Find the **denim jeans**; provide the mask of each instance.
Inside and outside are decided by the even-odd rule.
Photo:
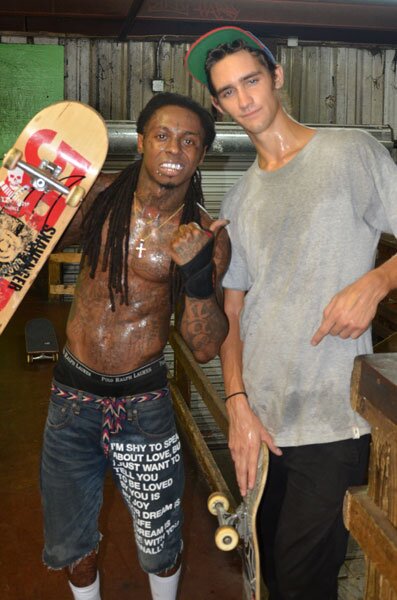
[[[101,536],[98,530],[98,520],[103,498],[103,484],[107,468],[111,469],[115,480],[132,517],[139,560],[143,570],[149,573],[160,573],[173,567],[182,549],[181,529],[183,518],[181,504],[184,482],[184,474],[180,442],[175,426],[174,415],[170,395],[133,405],[120,431],[111,435],[109,455],[104,454],[101,441],[102,421],[102,408],[100,404],[62,398],[52,393],[45,427],[41,469],[41,483],[45,538],[44,561],[50,568],[59,569],[77,562],[97,547]],[[57,383],[58,388],[75,392],[72,388]]]

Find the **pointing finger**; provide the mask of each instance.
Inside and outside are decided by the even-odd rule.
[[[325,336],[329,334],[331,330],[334,325],[334,322],[328,319],[325,319],[317,330],[313,336],[311,340],[311,344],[314,346],[318,345],[321,342]]]

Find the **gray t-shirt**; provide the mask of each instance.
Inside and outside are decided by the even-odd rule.
[[[232,244],[231,264],[223,282],[224,287],[247,291],[240,322],[243,351],[243,377],[252,407],[280,446],[292,446],[335,441],[359,436],[370,431],[368,423],[352,410],[350,403],[350,379],[355,355],[372,353],[371,332],[367,331],[357,340],[326,336],[317,347],[311,346],[310,339],[320,324],[324,308],[334,295],[373,267],[378,240],[382,231],[397,234],[397,169],[387,150],[365,131],[318,130],[306,146],[285,166],[274,172],[261,171],[256,161],[225,197],[221,212],[222,217],[231,220],[228,229]]]

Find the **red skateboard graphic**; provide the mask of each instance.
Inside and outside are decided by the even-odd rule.
[[[2,332],[75,213],[84,197],[92,186],[106,158],[108,146],[106,125],[100,115],[93,109],[81,103],[65,101],[53,104],[39,112],[26,126],[16,141],[14,147],[5,155],[0,172],[0,334]]]

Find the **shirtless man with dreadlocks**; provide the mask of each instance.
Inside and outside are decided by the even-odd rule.
[[[163,350],[167,340],[171,315],[176,304],[182,302],[180,331],[198,361],[206,362],[215,356],[227,333],[227,321],[219,302],[218,288],[229,259],[229,244],[223,221],[212,221],[202,207],[203,198],[198,167],[215,136],[214,123],[210,114],[194,101],[175,94],[161,94],[154,97],[143,110],[137,122],[139,161],[128,167],[117,176],[101,175],[62,241],[63,246],[77,241],[76,233],[82,230],[83,261],[67,326],[67,342],[62,356],[55,369],[43,446],[41,476],[45,534],[44,560],[51,569],[65,569],[74,600],[100,600],[97,549],[100,539],[97,523],[101,504],[105,471],[109,465],[132,517],[139,560],[142,568],[148,573],[152,597],[159,600],[173,600],[176,596],[180,571],[183,475],[180,445],[169,395]]]

